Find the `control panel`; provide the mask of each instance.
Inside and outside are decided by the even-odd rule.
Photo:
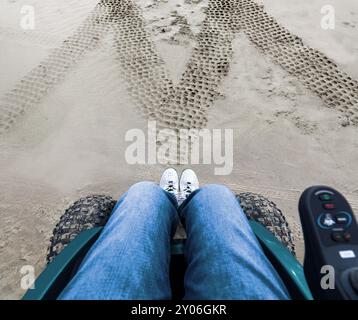
[[[330,187],[324,186],[316,186],[307,189],[301,196],[299,204],[299,209],[305,242],[305,255],[304,268],[306,277],[313,295],[316,299],[358,299],[358,230],[357,223],[352,210],[349,204],[342,194]]]

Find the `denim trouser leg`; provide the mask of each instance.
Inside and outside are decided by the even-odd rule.
[[[149,182],[142,182],[132,186],[129,190],[119,201],[112,215],[99,238],[86,256],[77,273],[61,294],[60,299],[171,299],[171,292],[169,278],[170,246],[171,237],[177,225],[178,218],[175,200],[157,185]]]
[[[60,299],[167,299],[171,297],[169,278],[170,244],[171,236],[178,222],[176,203],[172,197],[153,183],[143,182],[135,185],[120,199],[101,235],[85,258],[76,275],[61,294]],[[287,291],[281,280],[264,254],[247,222],[247,220],[233,194],[226,187],[213,185],[200,189],[193,193],[180,209],[180,214],[184,217],[188,236],[186,251],[188,266],[185,278],[186,299],[284,299],[289,298]]]
[[[225,187],[217,185],[210,185],[196,191],[180,208],[180,214],[185,220],[185,224],[188,237],[186,247],[186,257],[188,266],[185,277],[185,299],[288,299],[289,296],[285,287],[275,270],[264,254],[238,202],[232,192]]]

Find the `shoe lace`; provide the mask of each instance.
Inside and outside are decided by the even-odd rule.
[[[167,184],[166,191],[168,192],[172,192],[176,191],[176,189],[174,185],[174,181],[170,181],[172,180],[168,181],[168,186]]]
[[[191,183],[192,185],[192,183],[188,181],[185,186],[183,191],[185,195],[189,195],[192,191]]]

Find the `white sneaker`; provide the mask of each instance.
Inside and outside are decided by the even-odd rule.
[[[199,181],[194,171],[190,169],[187,169],[182,172],[180,179],[180,188],[181,198],[184,199],[188,198],[191,193],[196,190],[199,189]]]
[[[164,190],[168,192],[173,194],[176,198],[177,197],[179,189],[179,178],[178,174],[176,170],[172,168],[167,168],[163,173],[161,177],[160,183],[160,187]]]

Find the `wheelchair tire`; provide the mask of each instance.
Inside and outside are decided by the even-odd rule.
[[[276,205],[276,204],[265,197],[261,195],[252,193],[239,193],[237,197],[244,212],[247,217],[260,223],[273,233],[280,242],[290,250],[293,255],[295,255],[295,248],[294,241],[291,229],[288,224],[286,219],[282,212]]]
[[[54,229],[53,232],[48,249],[47,259],[47,263],[50,263],[65,247],[69,243],[80,233],[85,230],[95,227],[104,226],[108,220],[116,203],[111,197],[102,195],[92,195],[80,199],[70,206],[61,217]]]

